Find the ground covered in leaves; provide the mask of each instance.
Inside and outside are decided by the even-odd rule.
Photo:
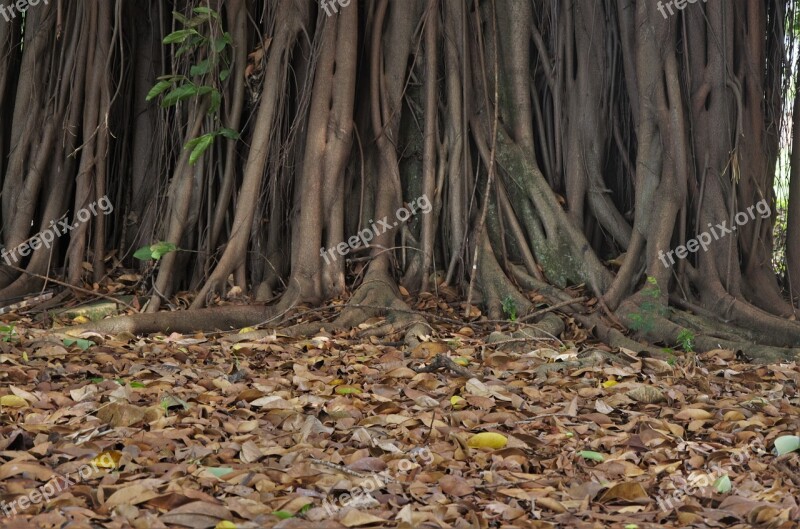
[[[265,527],[337,529],[347,527],[451,528],[608,527],[793,527],[800,516],[800,452],[773,453],[775,438],[800,434],[800,371],[796,365],[757,366],[739,362],[733,352],[720,350],[701,355],[679,353],[665,359],[636,357],[631,351],[613,356],[569,321],[562,339],[486,343],[491,326],[436,324],[429,341],[410,351],[397,342],[358,338],[358,331],[300,339],[275,334],[256,341],[236,341],[236,335],[87,336],[86,341],[59,341],[19,320],[0,349],[0,525],[17,528],[258,528]],[[426,369],[438,355],[461,369]]]

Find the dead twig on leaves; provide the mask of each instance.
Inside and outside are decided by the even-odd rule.
[[[123,305],[127,308],[136,312],[138,312],[136,308],[121,300],[102,293],[86,289],[39,274],[18,267],[7,263],[6,266],[17,271],[60,286],[92,296],[99,297],[118,304]]]
[[[414,369],[418,373],[432,373],[444,368],[449,370],[455,373],[459,376],[469,379],[474,378],[482,378],[480,375],[471,373],[469,370],[457,364],[447,356],[440,353],[437,353],[430,365]]]
[[[325,467],[352,477],[356,477],[360,479],[368,479],[374,477],[374,474],[368,474],[352,470],[342,465],[341,465],[311,457],[310,460],[311,463],[316,465]],[[385,479],[387,481],[396,481],[388,475],[381,474],[381,479]]]
[[[521,318],[516,321],[520,322],[525,322],[543,314],[577,303],[579,303],[587,300],[588,298],[586,296],[572,299],[555,304],[543,309],[536,311]]]

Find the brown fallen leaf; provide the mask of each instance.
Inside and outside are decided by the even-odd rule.
[[[536,508],[543,507],[552,511],[559,514],[567,512],[567,508],[558,501],[554,499],[546,497],[536,498],[535,503]]]
[[[699,408],[685,408],[679,412],[675,415],[675,419],[682,420],[707,420],[713,418],[713,414],[703,409]]]
[[[197,501],[178,507],[158,518],[162,523],[179,525],[196,529],[204,529],[214,527],[222,520],[230,520],[232,516],[231,512],[225,507],[200,501]]]
[[[635,501],[648,498],[648,495],[640,483],[636,482],[625,482],[613,486],[602,494],[598,501],[601,503],[606,503],[616,500],[631,501]]]
[[[474,493],[474,487],[466,480],[463,477],[449,474],[442,477],[439,482],[439,486],[444,493],[450,496],[461,497]]]
[[[135,483],[117,490],[104,502],[103,507],[107,512],[111,512],[115,507],[122,505],[135,505],[143,503],[160,495],[157,491],[152,479],[145,482]]]
[[[628,397],[638,402],[641,402],[645,404],[652,404],[664,401],[666,400],[664,393],[659,389],[653,386],[643,385],[625,393]]]
[[[97,417],[102,421],[109,424],[113,427],[127,427],[132,426],[141,422],[151,422],[157,419],[163,415],[161,408],[155,407],[144,408],[125,403],[118,402],[114,402],[101,407],[97,412]]]
[[[386,522],[387,520],[359,510],[357,509],[351,509],[338,521],[346,527],[358,527],[377,524]]]
[[[36,463],[20,462],[11,461],[0,466],[0,481],[22,474],[28,474],[32,476],[38,481],[45,482],[56,476],[53,471]]]

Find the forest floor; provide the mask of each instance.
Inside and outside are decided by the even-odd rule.
[[[277,333],[255,341],[237,341],[237,334],[85,336],[83,340],[60,340],[22,316],[6,314],[0,360],[0,526],[16,528],[296,528],[391,527],[395,528],[670,527],[793,527],[800,516],[800,452],[774,453],[774,440],[800,434],[800,370],[797,365],[754,365],[740,362],[732,351],[718,350],[703,354],[677,352],[667,360],[614,354],[563,315],[567,327],[560,339],[488,344],[488,333],[513,325],[481,325],[479,316],[461,327],[435,318],[431,340],[409,351],[401,345],[402,335],[365,339],[357,335],[378,320],[346,333],[294,338]],[[458,320],[461,309],[428,297],[412,307]]]

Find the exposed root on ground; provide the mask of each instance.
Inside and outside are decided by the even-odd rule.
[[[56,332],[68,332],[72,334],[89,331],[105,334],[117,334],[125,332],[132,334],[145,334],[159,332],[191,333],[201,331],[229,331],[246,327],[259,325],[278,319],[298,303],[297,291],[290,289],[275,306],[257,305],[235,305],[157,313],[144,313],[114,317],[85,325],[56,329]]]
[[[422,336],[430,335],[432,329],[425,319],[419,314],[411,310],[401,298],[394,281],[385,273],[377,272],[368,274],[364,282],[356,291],[346,307],[333,324],[340,328],[353,328],[363,323],[370,318],[380,316],[386,316],[386,321],[380,328],[368,330],[365,334],[376,336],[384,335],[405,330],[404,340],[407,346],[412,348],[419,344]],[[386,307],[381,309],[375,307]]]
[[[679,311],[673,311],[670,317],[644,307],[632,298],[623,302],[617,311],[617,315],[628,328],[639,330],[638,334],[651,343],[662,343],[669,347],[684,345],[687,338],[691,340],[693,350],[703,352],[716,349],[729,349],[742,354],[748,359],[761,363],[795,361],[800,359],[800,349],[794,343],[787,347],[768,345],[770,338],[759,335],[754,342],[745,338],[747,331],[722,323],[715,323],[705,320],[700,325],[697,316]],[[678,321],[686,325],[678,324],[671,320]]]

